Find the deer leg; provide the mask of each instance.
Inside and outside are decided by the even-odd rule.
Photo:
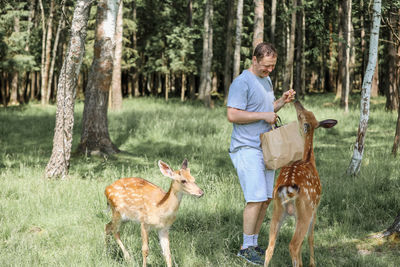
[[[122,242],[120,238],[120,233],[119,231],[121,223],[121,217],[119,213],[117,212],[113,212],[112,221],[106,225],[106,234],[112,233],[117,243],[121,249],[123,253],[125,261],[126,260],[130,260],[130,256],[128,252]]]
[[[310,252],[310,267],[315,267],[314,252],[314,246],[313,248],[314,242],[314,234],[315,216],[316,215],[314,212],[314,215],[310,223],[309,227],[308,240]]]
[[[143,263],[143,267],[146,267],[147,263],[148,249],[149,251],[148,244],[148,226],[146,225],[142,222],[141,224],[141,228],[142,246],[142,251]]]
[[[168,267],[171,267],[172,265],[170,250],[169,241],[169,232],[168,228],[164,228],[164,229],[159,230],[159,234],[160,244]]]
[[[301,250],[301,246],[304,239],[307,233],[310,224],[312,219],[312,213],[297,208],[296,228],[292,239],[289,245],[289,250],[292,258],[292,262],[293,266],[297,267],[301,267],[302,265]]]
[[[264,266],[268,266],[273,254],[276,241],[280,228],[285,217],[285,215],[284,208],[279,200],[280,199],[274,199],[274,207],[273,214],[270,225],[269,240],[268,248],[267,249],[265,253],[265,259]]]

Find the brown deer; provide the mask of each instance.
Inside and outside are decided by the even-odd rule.
[[[112,211],[112,219],[106,226],[105,230],[106,234],[106,238],[112,234],[122,251],[126,260],[130,260],[130,256],[120,239],[120,234],[119,229],[122,222],[127,221],[138,221],[141,225],[142,248],[143,266],[146,266],[146,261],[148,253],[148,231],[152,228],[158,229],[160,244],[168,267],[172,266],[169,244],[169,228],[175,220],[176,216],[182,197],[183,193],[187,193],[199,197],[203,196],[203,191],[199,188],[195,182],[195,178],[190,174],[190,170],[187,166],[189,162],[185,159],[180,170],[174,171],[165,163],[160,160],[158,164],[162,174],[172,179],[169,191],[166,193],[159,187],[141,178],[123,178],[106,187],[105,194],[109,205]]]
[[[278,177],[274,188],[273,197],[274,202],[272,219],[271,219],[268,248],[266,250],[264,266],[268,266],[274,251],[275,244],[280,227],[284,219],[288,215],[294,215],[296,218],[296,223],[295,232],[289,245],[289,249],[292,260],[292,265],[298,267],[302,266],[301,246],[308,231],[308,239],[310,251],[310,266],[315,266],[313,242],[314,242],[314,227],[317,210],[321,196],[321,185],[319,175],[316,168],[313,146],[313,140],[314,130],[320,127],[326,128],[330,128],[336,125],[337,121],[331,119],[318,122],[312,112],[306,110],[298,100],[294,104],[296,111],[299,125],[304,141],[304,150],[302,160],[297,161],[289,165],[282,167]]]

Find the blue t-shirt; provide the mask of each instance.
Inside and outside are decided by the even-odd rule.
[[[253,112],[274,112],[274,104],[275,99],[272,84],[270,77],[260,78],[248,70],[244,70],[232,83],[229,90],[227,106],[238,109]],[[239,124],[233,123],[233,129],[231,139],[230,150],[231,152],[240,147],[245,146],[253,147],[261,150],[260,143],[260,134],[269,131],[272,126],[263,120],[258,121],[246,124]]]

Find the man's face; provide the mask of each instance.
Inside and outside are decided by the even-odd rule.
[[[277,58],[276,56],[267,56],[263,57],[260,61],[257,61],[257,57],[253,56],[252,61],[253,65],[253,69],[256,75],[262,78],[269,76],[269,75],[274,69],[276,64]]]

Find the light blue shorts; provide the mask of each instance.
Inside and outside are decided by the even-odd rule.
[[[272,198],[275,171],[273,170],[266,169],[264,164],[262,151],[255,148],[247,147],[241,147],[236,151],[229,153],[233,164],[237,172],[246,202],[261,202],[265,201],[269,198]]]

